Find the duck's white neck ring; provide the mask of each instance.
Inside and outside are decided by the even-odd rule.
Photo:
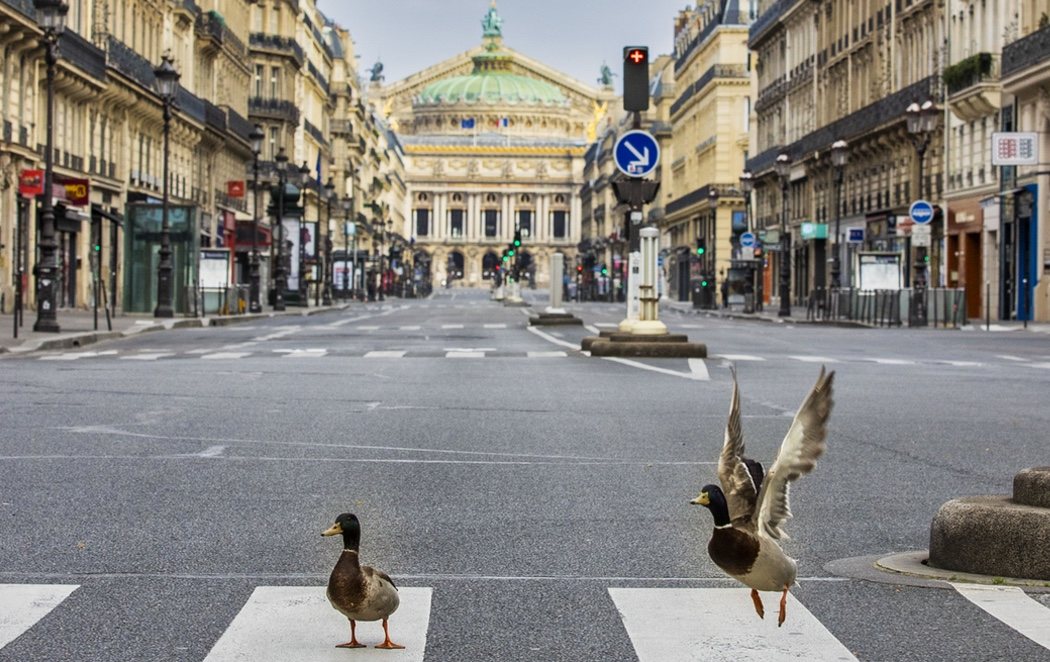
[[[733,527],[733,525],[731,524],[727,524],[723,525],[717,525],[713,527],[716,529],[729,529]]]
[[[353,553],[357,554],[358,552],[358,550],[356,550],[344,548],[342,551],[345,553],[350,552],[348,553]]]

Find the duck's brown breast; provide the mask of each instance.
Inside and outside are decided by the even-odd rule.
[[[715,529],[708,545],[709,556],[720,568],[729,574],[738,577],[746,575],[750,572],[759,554],[760,544],[756,538],[734,528]]]

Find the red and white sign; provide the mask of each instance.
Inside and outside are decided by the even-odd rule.
[[[992,134],[992,162],[994,166],[1039,165],[1039,155],[1038,134],[1033,132],[998,132]]]
[[[243,198],[245,195],[245,182],[242,180],[232,180],[227,182],[227,195],[231,198]]]
[[[36,169],[28,169],[20,171],[19,178],[19,192],[23,197],[31,198],[42,194],[44,190],[44,178],[45,174],[44,170]]]

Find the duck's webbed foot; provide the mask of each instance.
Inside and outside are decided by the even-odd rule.
[[[757,613],[760,618],[764,619],[764,607],[759,594],[756,589],[751,589],[751,596],[755,609]]]

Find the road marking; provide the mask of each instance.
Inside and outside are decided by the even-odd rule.
[[[596,326],[592,325],[586,325],[585,328],[586,330],[595,335],[600,335],[600,331]]]
[[[527,358],[563,358],[567,357],[567,353],[562,351],[531,351],[527,352]]]
[[[698,380],[707,381],[711,379],[707,368],[706,363],[703,359],[691,358],[688,360],[688,364],[691,371],[696,377]]]
[[[444,358],[485,358],[485,352],[475,351],[447,351]]]
[[[407,325],[405,326],[400,326],[398,330],[405,331],[418,331],[422,328],[417,325]]]
[[[226,446],[220,445],[214,445],[216,446],[211,446],[204,450],[191,455],[192,457],[209,458],[213,458],[222,456],[226,449]]]
[[[998,355],[997,357],[1009,361],[1020,362],[1024,362],[1027,360],[1019,356],[1007,355]]]
[[[617,608],[640,662],[719,662],[777,662],[791,660],[852,661],[857,659],[792,595],[788,595],[787,618],[782,628],[776,625],[778,595],[765,592],[766,617],[761,621],[755,612],[748,588],[678,588],[609,588],[609,592]]]
[[[757,362],[766,361],[766,359],[761,357],[743,354],[717,354],[715,357],[731,361],[742,362]]]
[[[1037,368],[1046,369],[1050,369],[1050,362],[1046,362],[1042,363],[1036,363],[1030,364],[1030,367]]]
[[[508,325],[504,323],[502,324],[484,324],[482,328],[489,329],[506,329]]]
[[[200,358],[206,360],[221,360],[240,359],[250,355],[250,352],[218,352],[218,353],[202,355]]]
[[[67,361],[78,360],[82,358],[93,358],[107,356],[112,356],[118,353],[116,350],[107,350],[109,351],[97,352],[90,351],[86,352],[65,353],[40,357],[40,360],[53,361]]]
[[[796,355],[787,357],[798,361],[816,363],[840,363],[837,359],[827,357],[813,356],[808,356]]]
[[[861,360],[877,363],[883,365],[915,365],[915,361],[903,359],[883,358],[867,358]]]
[[[378,326],[358,326],[351,329],[357,331],[375,331],[381,328]]]
[[[22,634],[44,617],[77,589],[78,585],[45,584],[41,585],[21,584],[0,584],[0,648],[2,648]]]
[[[445,324],[440,327],[443,329],[463,329],[465,325],[461,324]]]
[[[983,365],[982,363],[978,362],[968,361],[964,361],[944,360],[942,361],[937,361],[937,363],[945,364],[957,367],[979,367]]]
[[[173,356],[176,355],[173,353],[144,353],[142,354],[118,357],[122,360],[129,360],[152,361]]]
[[[1023,590],[1017,587],[1010,587],[952,583],[953,587],[963,596],[989,614],[1024,636],[1045,648],[1050,649],[1050,609],[1025,594]]]
[[[619,323],[595,323],[594,327],[595,326],[601,328],[619,328]]]
[[[281,358],[321,358],[327,355],[327,349],[281,349],[279,350],[273,350],[274,353],[280,353],[285,355]]]
[[[527,331],[536,335],[553,344],[573,350],[578,350],[579,346],[575,344],[556,338],[545,332],[533,326],[526,327]]]
[[[680,372],[627,359],[616,357],[599,357],[605,360],[618,363],[632,367],[690,380],[705,381],[710,379],[705,369],[704,374],[700,375],[693,372],[686,373]]]
[[[251,340],[255,342],[264,342],[279,339],[296,332],[302,328],[297,325],[296,326],[286,327],[279,327],[279,330],[267,335],[256,337]]]
[[[679,324],[677,327],[687,329],[701,329],[706,328],[702,325],[694,324]]]
[[[336,648],[335,644],[347,641],[350,633],[347,619],[333,609],[326,597],[324,586],[262,586],[256,588],[244,606],[205,658],[205,662],[230,662],[246,660],[308,660],[312,662],[345,662],[350,656],[356,661],[373,662],[379,660],[422,661],[424,657],[432,594],[432,588],[400,587],[400,608],[390,617],[389,626],[392,641],[405,646],[405,650],[393,653],[373,648],[382,641],[383,634],[380,622],[357,622],[357,638],[370,647],[351,652]]]
[[[364,358],[402,358],[408,353],[405,351],[370,351],[364,355]]]

